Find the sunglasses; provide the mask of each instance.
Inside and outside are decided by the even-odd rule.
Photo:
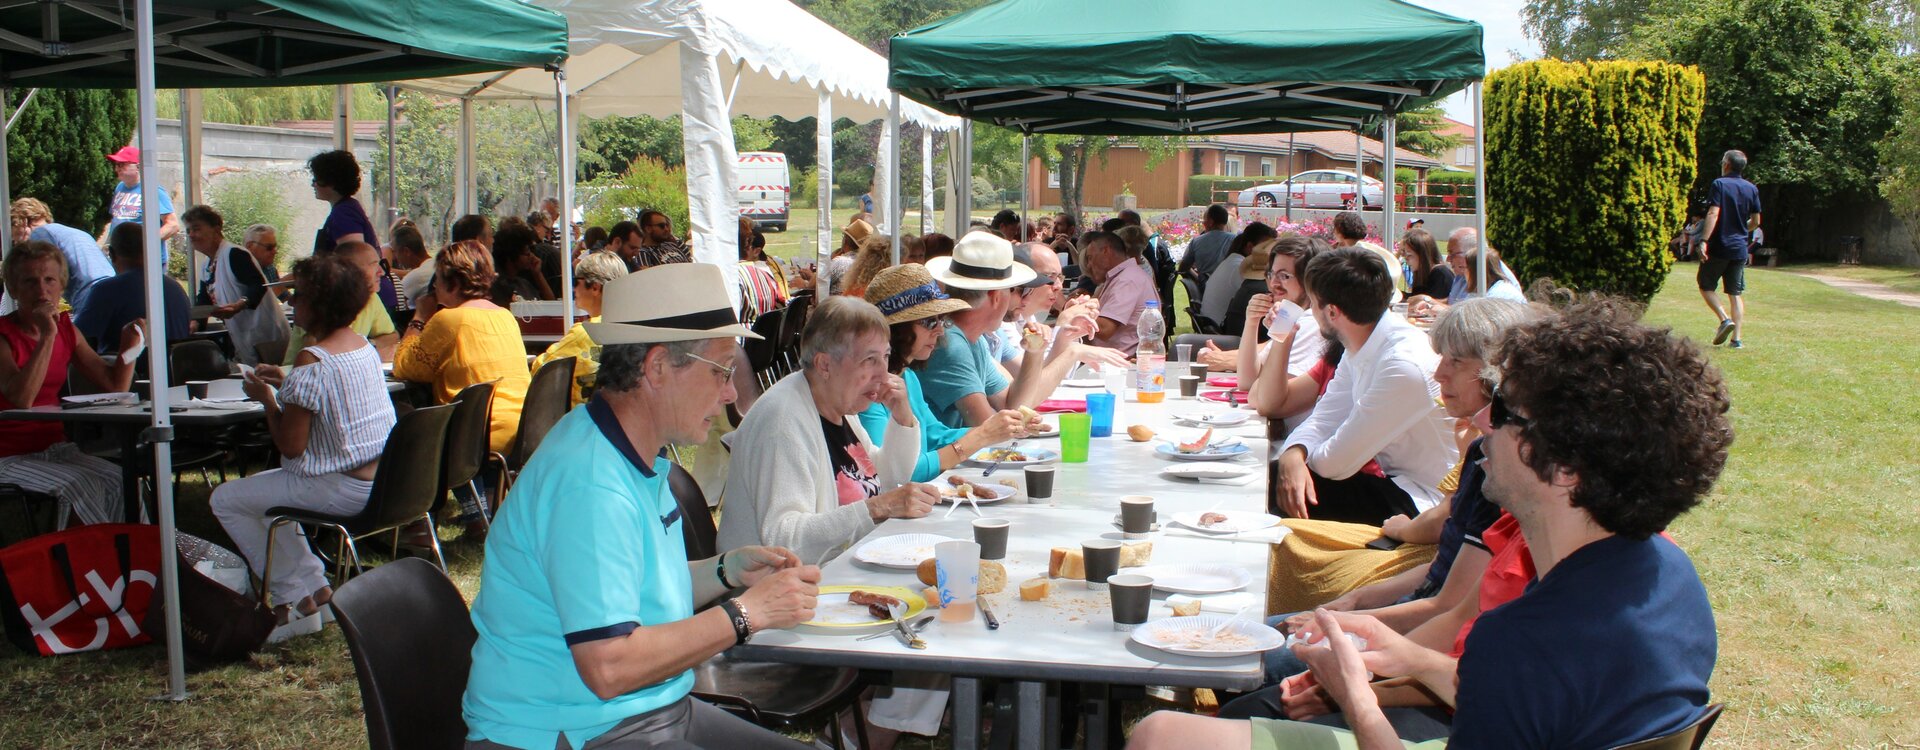
[[[1495,387],[1491,396],[1488,417],[1489,426],[1495,429],[1511,425],[1523,430],[1531,425],[1532,420],[1515,414],[1508,406],[1499,387]]]
[[[938,317],[922,318],[914,323],[931,331],[941,331],[946,327],[947,322],[944,318]]]

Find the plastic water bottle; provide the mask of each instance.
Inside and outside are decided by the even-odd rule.
[[[1149,299],[1136,324],[1138,343],[1136,358],[1136,392],[1138,401],[1144,403],[1162,402],[1165,397],[1166,353],[1164,340],[1165,324],[1159,309],[1159,301]]]

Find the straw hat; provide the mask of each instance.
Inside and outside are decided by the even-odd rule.
[[[1268,239],[1258,244],[1250,250],[1241,267],[1241,276],[1242,280],[1264,279],[1271,259],[1273,249],[1277,246],[1277,239]]]
[[[957,242],[951,256],[930,259],[925,266],[934,279],[951,287],[974,290],[997,290],[1020,286],[1034,279],[1036,275],[1032,268],[1014,261],[1012,244],[1004,238],[986,231],[972,231]]]
[[[604,284],[602,322],[583,324],[593,342],[600,345],[677,342],[743,336],[758,339],[762,338],[740,323],[730,304],[731,297],[722,269],[716,265],[704,263],[673,263],[644,269]]]
[[[968,303],[951,298],[941,290],[925,267],[919,264],[905,264],[881,270],[869,283],[865,296],[866,301],[876,306],[885,315],[888,324],[902,323],[972,309]]]

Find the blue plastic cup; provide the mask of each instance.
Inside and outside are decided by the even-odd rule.
[[[1089,393],[1086,398],[1088,413],[1091,419],[1091,429],[1090,436],[1095,437],[1105,437],[1111,435],[1116,397],[1113,393]]]

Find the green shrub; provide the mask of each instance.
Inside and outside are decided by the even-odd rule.
[[[1488,191],[1495,199],[1488,211],[1488,238],[1525,282],[1545,275],[1573,289],[1618,294],[1646,302],[1659,290],[1672,263],[1665,243],[1683,222],[1685,194],[1695,177],[1696,136],[1706,93],[1705,77],[1692,67],[1662,62],[1565,62],[1545,60],[1513,65],[1487,76],[1485,98]]]
[[[296,236],[288,230],[296,214],[283,193],[283,181],[274,175],[263,173],[232,173],[211,180],[207,188],[207,198],[211,206],[221,214],[224,223],[223,234],[228,241],[238,244],[243,243],[245,230],[253,224],[265,224],[276,228],[279,246],[277,261],[283,265],[310,252],[309,238]]]
[[[109,200],[117,181],[110,165],[103,157],[130,142],[138,116],[131,90],[48,89],[40,91],[28,106],[19,109],[19,103],[29,92],[19,87],[6,91],[6,111],[19,119],[9,131],[7,162],[13,197],[36,197],[48,205],[55,221],[94,234],[106,225]],[[179,194],[174,196],[177,211],[184,211]]]
[[[1473,172],[1453,170],[1435,169],[1427,172],[1427,180],[1428,184],[1472,185],[1476,177]]]
[[[1230,190],[1235,192],[1261,184],[1275,183],[1284,181],[1285,177],[1235,177],[1223,175],[1193,175],[1188,178],[1187,195],[1188,205],[1205,206],[1214,202],[1213,192],[1217,190]],[[1226,198],[1225,202],[1231,202],[1231,198]]]
[[[793,181],[791,185],[790,200],[793,208],[817,208],[818,196],[818,171],[817,166],[796,171],[792,177]]]
[[[635,220],[639,210],[649,208],[663,211],[672,220],[675,233],[684,237],[689,231],[689,208],[685,173],[682,167],[669,167],[659,160],[644,156],[635,159],[624,174],[614,180],[595,180],[590,186],[599,189],[585,215],[587,226],[611,227],[618,222]]]
[[[1404,191],[1409,186],[1415,185],[1419,180],[1418,173],[1411,168],[1397,167],[1395,171],[1396,182]]]

